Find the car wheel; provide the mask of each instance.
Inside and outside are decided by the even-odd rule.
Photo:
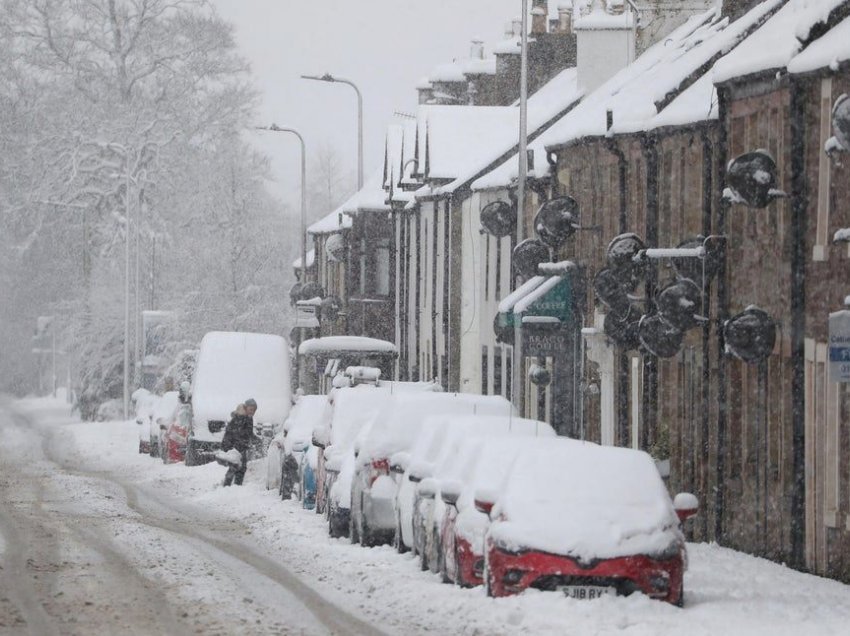
[[[149,456],[154,458],[159,456],[159,449],[157,440],[151,435],[149,445]]]
[[[683,608],[684,606],[684,585],[682,584],[680,588],[678,597],[675,603],[676,607]]]
[[[399,554],[403,554],[408,552],[409,548],[405,544],[403,538],[400,517],[401,516],[397,515],[397,519],[396,528],[393,540],[393,546]]]
[[[187,442],[185,457],[184,461],[186,466],[195,466],[200,465],[201,462],[194,444],[192,439],[190,437]]]

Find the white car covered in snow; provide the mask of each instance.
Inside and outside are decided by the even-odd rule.
[[[159,397],[144,388],[140,388],[133,392],[131,399],[135,415],[135,420],[138,426],[139,442],[138,452],[141,454],[147,453],[153,456],[158,456],[158,444],[154,445],[154,439],[151,433],[152,429],[151,425],[153,417],[153,412],[158,401]]]
[[[397,517],[395,511],[398,480],[390,471],[391,458],[398,459],[398,453],[411,451],[426,419],[430,416],[498,415],[510,419],[516,415],[511,403],[502,397],[451,393],[434,393],[408,396],[396,396],[377,414],[374,424],[364,436],[358,449],[351,495],[351,525],[355,534],[352,538],[367,546],[392,541],[397,527]]]
[[[314,428],[326,425],[330,410],[328,397],[324,395],[301,395],[296,401],[282,427],[272,440],[267,451],[266,464],[266,489],[279,489],[282,498],[288,499],[295,490],[302,498],[300,471],[304,454],[312,447],[312,439]]]
[[[220,447],[226,425],[237,406],[249,398],[256,400],[258,407],[253,421],[280,427],[288,415],[291,403],[289,348],[284,338],[276,335],[238,332],[209,332],[202,338],[191,389],[192,423],[186,447],[186,465],[195,465],[209,460],[211,452]]]
[[[445,431],[442,443],[432,464],[421,463],[409,473],[408,484],[419,483],[415,490],[412,505],[413,536],[422,569],[429,569],[436,573],[442,569],[441,529],[446,507],[440,496],[441,483],[456,470],[462,462],[460,447],[465,439],[482,437],[488,440],[503,442],[506,448],[517,450],[542,439],[550,440],[556,436],[554,429],[545,422],[514,417],[478,416],[457,417]],[[512,458],[507,450],[500,457],[505,465],[492,467],[492,474],[507,474]],[[417,470],[422,471],[419,475],[415,474]],[[480,455],[485,452],[479,448]]]

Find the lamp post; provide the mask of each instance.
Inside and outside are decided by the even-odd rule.
[[[257,127],[258,130],[289,133],[294,135],[298,138],[301,148],[301,203],[300,226],[301,248],[301,269],[302,273],[301,280],[302,284],[307,282],[306,234],[306,146],[303,137],[296,129],[289,127],[280,127],[275,124],[265,127]]]
[[[521,57],[520,87],[519,132],[518,159],[519,159],[518,176],[516,238],[517,246],[524,240],[524,215],[527,169],[527,101],[528,41],[528,0],[522,0]],[[523,363],[522,365],[522,327],[520,319],[520,324],[515,324],[514,343],[514,349],[512,359],[512,379],[513,383],[511,395],[513,404],[520,410]]]
[[[332,83],[340,83],[350,85],[355,91],[357,96],[358,114],[358,130],[357,134],[358,152],[358,173],[357,180],[358,192],[363,186],[363,105],[362,94],[358,87],[351,81],[343,78],[335,77],[328,73],[321,76],[301,75],[302,79]]]

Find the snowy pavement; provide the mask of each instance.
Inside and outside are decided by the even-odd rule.
[[[52,488],[64,488],[65,496],[53,510],[77,516],[83,510],[91,528],[89,548],[97,550],[104,540],[116,557],[134,566],[135,596],[140,599],[148,583],[172,611],[170,628],[191,632],[251,634],[310,633],[464,634],[473,635],[536,633],[540,634],[717,635],[846,635],[850,621],[850,587],[712,545],[689,545],[690,568],[685,577],[686,603],[684,610],[637,595],[578,602],[532,589],[519,597],[489,600],[481,589],[464,590],[440,583],[438,576],[418,570],[418,562],[387,547],[366,549],[327,536],[324,518],[302,509],[294,502],[281,502],[276,493],[264,490],[262,462],[252,462],[243,488],[220,488],[224,468],[216,464],[193,468],[163,463],[137,453],[136,423],[77,423],[61,412],[61,405],[21,401],[15,408],[28,412],[43,437],[46,454],[66,467],[52,473]],[[0,556],[0,577],[7,575],[13,546],[22,541],[0,526],[7,549]],[[10,507],[11,488],[0,488],[0,507]],[[9,612],[7,595],[0,592],[0,623]],[[236,581],[245,588],[238,593],[225,591]],[[4,456],[0,483],[9,483]],[[150,624],[136,625],[130,633],[144,633]],[[44,458],[31,458],[44,471]],[[165,621],[167,611],[153,617]]]

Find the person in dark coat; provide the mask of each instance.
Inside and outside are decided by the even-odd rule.
[[[230,466],[224,480],[224,487],[233,484],[242,485],[248,462],[247,452],[254,439],[254,428],[253,417],[257,409],[257,402],[253,399],[249,399],[238,406],[226,428],[221,447],[224,452],[235,449],[240,453],[242,461],[240,467]]]

